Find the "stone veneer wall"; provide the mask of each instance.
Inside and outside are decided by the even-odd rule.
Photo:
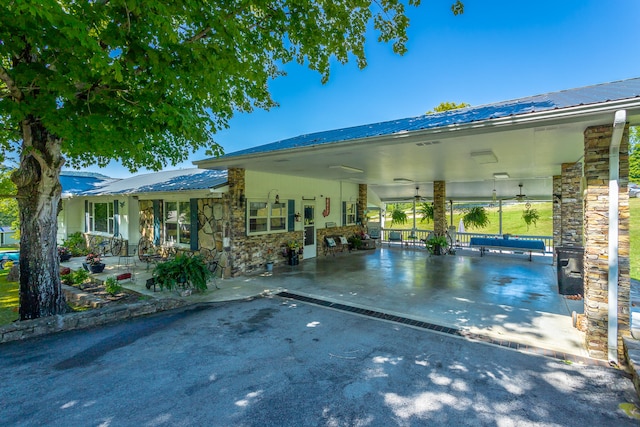
[[[154,215],[153,202],[150,200],[141,200],[138,205],[140,220],[139,229],[141,237],[144,237],[153,242],[154,238]]]
[[[302,231],[269,234],[254,236],[247,236],[245,215],[246,201],[240,202],[240,196],[245,194],[245,170],[240,168],[229,168],[228,173],[229,190],[228,195],[229,223],[228,233],[225,229],[225,237],[229,237],[230,246],[228,250],[228,257],[227,261],[229,274],[234,277],[243,274],[264,271],[266,262],[273,261],[275,265],[286,263],[287,259],[282,256],[282,250],[289,242],[296,240],[301,247],[303,240]]]
[[[585,291],[584,300],[587,323],[586,345],[591,357],[607,359],[608,311],[608,254],[609,148],[613,129],[611,125],[590,127],[585,130],[584,135],[585,146],[584,171],[587,185],[584,200],[584,234],[585,240],[584,277]],[[629,168],[628,163],[628,126],[624,134],[620,149],[619,192],[619,262],[618,295],[618,361],[624,360],[624,349],[622,337],[630,335],[629,293],[630,289],[629,246],[629,209],[627,188]]]
[[[562,174],[561,175],[561,193],[562,197],[561,202],[561,245],[566,246],[583,246],[583,207],[582,196],[580,190],[582,175],[582,163],[578,162],[574,163],[565,163],[561,165]]]
[[[446,185],[445,181],[434,181],[433,188],[434,223],[434,233],[444,235],[447,230],[448,222],[447,223],[446,200]]]
[[[364,217],[364,213],[367,209],[368,205],[367,201],[368,199],[368,188],[366,184],[359,184],[359,194],[358,199],[357,210],[358,216],[360,220]],[[366,219],[365,222],[366,224]]]
[[[363,231],[363,227],[359,225],[351,225],[347,226],[343,226],[326,228],[316,228],[317,244],[317,252],[319,256],[322,252],[324,241],[325,236],[343,236],[347,239],[355,234],[361,234]]]
[[[561,220],[561,200],[555,195],[562,195],[562,177],[559,175],[553,177],[552,189],[553,193],[553,203],[552,201],[553,211],[552,215],[553,219],[553,243],[555,249],[561,245],[561,235],[562,231]],[[555,258],[555,251],[554,256]]]

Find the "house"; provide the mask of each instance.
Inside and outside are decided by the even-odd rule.
[[[305,258],[314,256],[328,224],[339,224],[343,233],[355,226],[373,198],[385,202],[412,198],[417,192],[433,201],[435,232],[444,233],[448,225],[446,207],[447,200],[491,200],[494,193],[500,199],[523,195],[534,200],[554,200],[554,246],[584,246],[585,313],[588,321],[587,343],[590,354],[595,357],[622,360],[622,336],[629,335],[628,126],[640,124],[640,77],[491,104],[347,128],[302,135],[225,155],[194,162],[199,168],[228,171],[231,250],[235,273],[250,271],[265,253],[265,247],[278,246],[284,238],[303,240]],[[295,212],[304,222],[291,224],[290,212]]]
[[[65,201],[68,213],[64,216],[65,229],[70,233],[79,231],[85,234],[87,238],[98,237],[103,240],[119,235],[124,241],[124,250],[132,254],[141,238],[147,239],[155,245],[170,244],[180,249],[189,250],[197,250],[203,243],[206,247],[222,249],[222,205],[221,200],[226,184],[226,172],[193,169],[166,171],[137,175],[129,178],[117,180],[104,180],[88,188],[79,190]]]
[[[522,195],[535,200],[554,200],[554,246],[583,246],[587,255],[584,260],[585,300],[588,350],[593,357],[623,360],[621,338],[629,334],[629,309],[628,126],[640,124],[640,77],[474,107],[304,135],[193,163],[200,169],[158,172],[110,182],[79,192],[67,201],[66,232],[81,226],[84,233],[105,238],[121,234],[131,248],[142,238],[192,251],[213,250],[225,253],[228,276],[254,272],[288,246],[301,246],[304,260],[316,257],[325,235],[333,234],[347,235],[364,230],[367,211],[388,201],[411,200],[417,193],[433,201],[435,232],[444,232],[449,224],[446,209],[447,200],[477,200],[504,199]],[[284,258],[275,256],[278,263],[287,262]],[[618,322],[606,321],[612,315]]]

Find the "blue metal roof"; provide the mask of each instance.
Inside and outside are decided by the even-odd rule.
[[[62,186],[62,190],[64,194],[68,194],[75,195],[88,190],[94,189],[107,183],[114,180],[102,174],[95,173],[70,171],[62,171],[60,175],[60,182]]]
[[[163,192],[197,190],[216,188],[227,184],[227,171],[209,170],[192,168],[190,169],[162,171],[146,174],[138,175],[112,182],[101,187],[92,189],[85,191],[80,194],[85,196],[125,194],[135,194],[157,192]]]
[[[588,105],[640,97],[640,78],[624,80],[550,93],[480,106],[459,109],[378,123],[301,135],[291,138],[226,154],[220,158],[234,157],[296,148],[307,147],[344,141],[415,131],[439,128],[454,125],[460,125],[487,120]],[[212,158],[203,161],[216,159]]]

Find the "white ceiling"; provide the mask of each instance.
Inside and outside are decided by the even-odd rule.
[[[431,199],[434,181],[446,181],[447,198],[457,201],[491,199],[494,187],[499,199],[511,198],[519,193],[519,184],[523,184],[522,192],[531,199],[550,200],[552,196],[552,176],[561,174],[561,164],[581,161],[583,154],[583,132],[588,126],[613,124],[614,112],[622,107],[618,104],[609,108],[561,110],[541,114],[490,120],[421,131],[403,133],[378,137],[234,157],[225,157],[198,165],[205,168],[240,167],[250,170],[366,184],[383,201],[411,200],[419,186],[419,195]],[[633,124],[640,124],[640,101],[627,105],[627,120]],[[496,163],[480,164],[472,158],[472,153],[491,151],[496,157]],[[494,181],[493,173],[509,173],[509,179]],[[341,169],[340,165],[361,169],[362,173]],[[409,180],[402,183],[398,179]]]

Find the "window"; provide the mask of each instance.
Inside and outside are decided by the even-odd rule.
[[[282,232],[287,231],[287,217],[288,212],[286,203],[273,203],[267,204],[267,202],[249,202],[247,205],[247,226],[248,234],[259,234],[273,232]]]
[[[165,217],[164,226],[165,230],[165,240],[170,243],[184,245],[189,245],[191,241],[191,207],[189,202],[177,201],[168,202],[166,202],[164,207]]]
[[[100,232],[110,234],[114,234],[114,208],[113,203],[109,202],[103,203],[89,202],[89,230],[95,232]]]
[[[343,225],[352,225],[356,224],[356,203],[354,202],[345,202],[345,207],[344,205],[345,213],[344,211],[345,224]]]

